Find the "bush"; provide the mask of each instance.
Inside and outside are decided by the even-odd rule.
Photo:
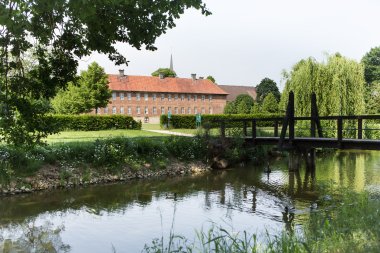
[[[106,116],[90,115],[53,115],[48,119],[52,120],[59,132],[63,130],[84,131],[92,131],[112,129],[134,129],[138,130],[141,129],[141,122],[136,122],[133,118],[129,116],[117,115]]]
[[[202,126],[206,125],[211,128],[215,128],[220,126],[220,123],[216,120],[232,120],[245,119],[264,118],[283,117],[283,115],[277,114],[265,114],[236,114],[232,115],[222,114],[202,115]],[[187,129],[192,129],[196,128],[195,115],[172,115],[170,121],[170,127],[176,128]],[[269,126],[273,126],[273,121],[258,121],[256,125],[262,127]],[[161,127],[162,127],[168,124],[168,120],[167,115],[161,115],[160,119],[160,123]],[[242,122],[230,122],[225,126],[230,127],[242,127]]]

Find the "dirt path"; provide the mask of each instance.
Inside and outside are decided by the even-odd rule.
[[[156,130],[142,129],[142,130],[150,132],[160,133],[165,134],[171,135],[184,136],[189,137],[193,137],[196,135],[190,134],[175,132],[167,130]]]

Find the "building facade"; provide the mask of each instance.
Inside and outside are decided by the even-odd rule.
[[[227,94],[228,92],[227,98],[227,102],[231,102],[235,100],[237,96],[242,94],[246,94],[250,96],[255,100],[256,100],[257,96],[256,87],[250,86],[244,86],[226,85],[219,85],[219,87],[223,89]]]
[[[174,114],[221,114],[226,104],[227,93],[217,85],[206,79],[197,78],[193,73],[191,78],[176,78],[160,76],[159,77],[147,76],[138,76],[124,75],[123,71],[120,71],[119,75],[109,75],[109,87],[112,91],[112,97],[107,107],[103,108],[98,108],[98,114],[102,115],[107,114],[116,114],[129,115],[144,122],[158,123],[160,115],[169,113]]]

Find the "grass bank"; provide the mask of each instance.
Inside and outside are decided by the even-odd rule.
[[[214,227],[207,231],[199,231],[195,233],[195,240],[190,240],[171,231],[169,238],[163,238],[155,239],[146,245],[143,251],[148,253],[157,252],[165,253],[174,252],[197,252],[201,253],[218,252],[250,253],[259,252],[292,252],[364,252],[379,252],[380,244],[380,196],[371,196],[368,192],[356,193],[348,189],[343,189],[336,191],[330,187],[327,189],[321,189],[321,191],[327,193],[321,195],[316,207],[312,208],[307,222],[301,225],[299,231],[295,232],[288,227],[277,235],[273,236],[268,233],[264,235],[257,235],[245,230],[237,233],[221,227]]]

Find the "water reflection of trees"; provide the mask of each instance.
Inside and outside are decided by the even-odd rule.
[[[32,222],[27,222],[19,225],[2,228],[3,231],[8,230],[8,236],[4,235],[0,235],[0,252],[31,252],[46,253],[69,252],[71,247],[67,244],[64,244],[60,235],[64,228],[63,226],[56,227],[51,223],[47,222],[44,224],[39,226]],[[9,233],[11,231],[18,231],[13,234]]]

